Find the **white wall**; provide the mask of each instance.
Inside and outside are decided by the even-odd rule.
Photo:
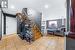
[[[4,17],[2,13],[2,37],[4,34]]]
[[[0,11],[0,38],[2,34],[2,26],[1,23],[2,25],[1,19],[2,21],[1,16],[1,8]]]

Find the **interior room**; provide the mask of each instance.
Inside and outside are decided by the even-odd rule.
[[[75,12],[72,12],[71,11],[70,7],[73,6],[72,7],[72,10],[75,6],[74,5],[72,6],[72,1],[73,2],[72,0],[67,1],[69,0],[56,0],[58,1],[52,0],[0,0],[0,50],[65,50],[67,45],[69,47],[71,48],[71,45],[73,45],[75,36],[72,35],[75,35],[74,33],[75,29],[74,28],[74,23],[73,26],[72,23],[73,21],[73,24],[75,21],[74,21],[71,19],[75,19],[70,17],[72,16],[73,18],[73,13]],[[73,38],[73,42],[70,43],[71,40],[72,42],[71,38],[72,40]],[[71,13],[70,15],[70,11],[71,12]],[[67,41],[68,43],[65,42]],[[67,39],[69,40],[66,40]],[[68,44],[69,43],[71,44]]]

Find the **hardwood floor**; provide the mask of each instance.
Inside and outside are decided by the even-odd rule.
[[[0,42],[0,50],[64,50],[64,37],[52,36],[44,36],[38,39],[30,44],[24,40],[22,40],[17,36],[19,35],[14,34],[12,35],[10,35],[4,36]]]

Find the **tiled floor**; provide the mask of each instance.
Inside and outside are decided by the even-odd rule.
[[[64,37],[52,36],[44,36],[38,39],[30,44],[24,40],[22,40],[15,34],[12,35],[4,36],[0,42],[0,50],[64,50]]]

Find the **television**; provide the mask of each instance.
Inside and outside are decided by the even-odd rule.
[[[51,20],[47,21],[47,28],[53,29],[57,28],[57,20]]]

